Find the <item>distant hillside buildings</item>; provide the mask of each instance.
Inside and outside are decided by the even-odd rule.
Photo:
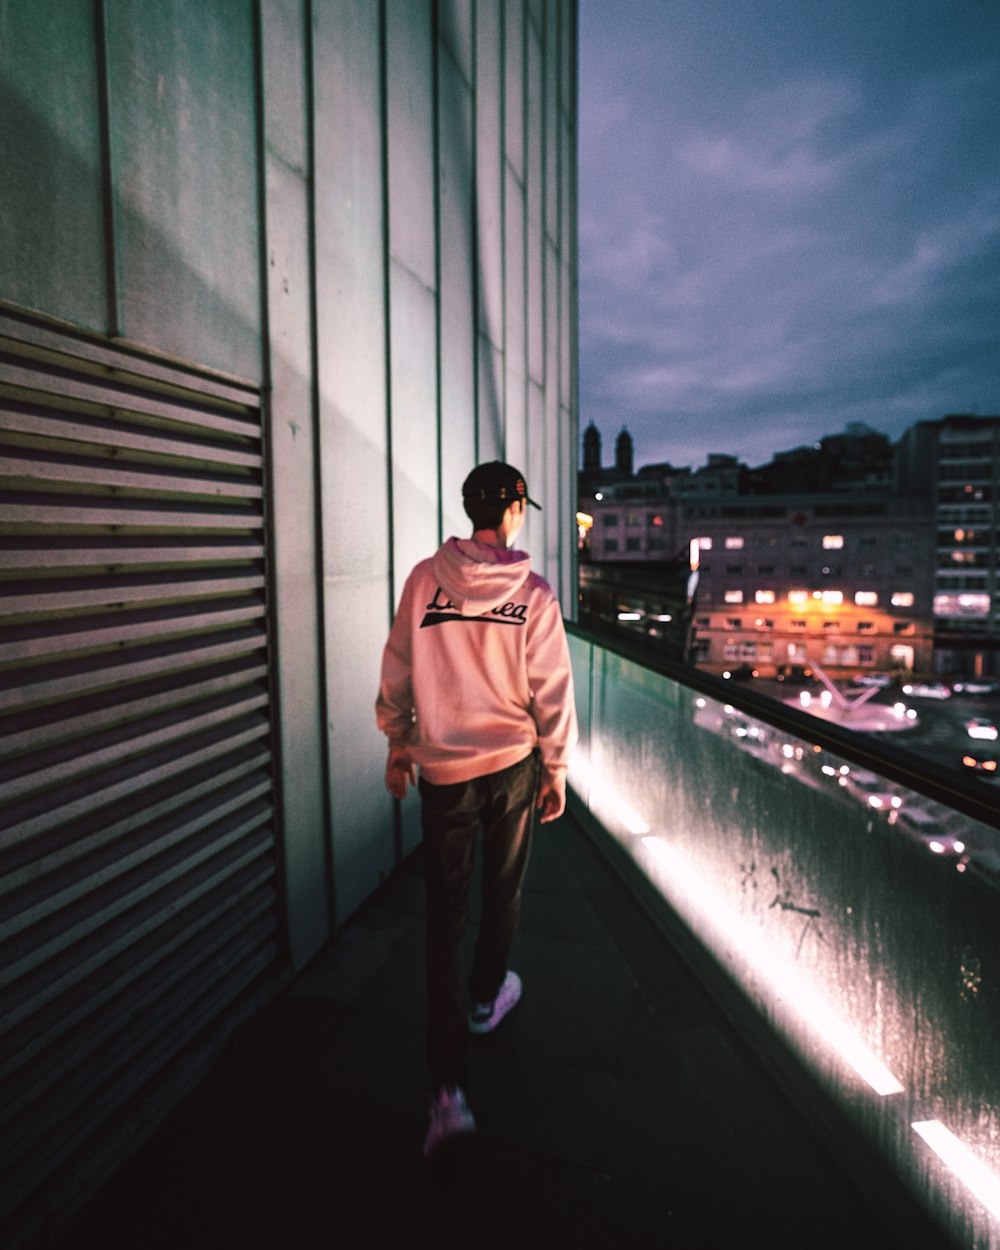
[[[994,675],[999,671],[1000,587],[998,580],[1000,418],[955,415],[914,425],[894,446],[886,436],[857,423],[815,445],[778,453],[764,466],[750,469],[733,456],[714,454],[697,470],[658,463],[633,471],[633,442],[625,429],[618,435],[614,467],[601,466],[601,436],[592,422],[583,435],[584,458],[578,481],[581,528],[581,612],[663,643],[675,625],[668,650],[720,673],[745,665],[767,677],[817,661],[835,673],[874,671]],[[681,632],[685,586],[696,586]]]

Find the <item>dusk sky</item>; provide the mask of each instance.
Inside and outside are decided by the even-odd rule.
[[[615,437],[625,424],[634,438],[636,466],[659,460],[699,466],[710,452],[733,452],[752,466],[860,420],[896,439],[910,424],[954,412],[1000,413],[1000,2],[982,0],[580,0],[580,432],[592,419],[602,433],[604,464],[613,462]]]

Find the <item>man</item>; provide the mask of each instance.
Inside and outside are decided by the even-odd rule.
[[[427,903],[428,1060],[433,1094],[425,1156],[455,1134],[474,1132],[475,1122],[466,1102],[468,1033],[489,1033],[521,998],[521,980],[506,965],[516,926],[536,807],[543,822],[553,821],[564,811],[567,758],[577,736],[571,669],[560,607],[548,583],[530,570],[530,556],[511,547],[526,520],[526,506],[540,507],[528,495],[523,474],[495,460],[475,467],[463,485],[464,508],[474,528],[471,539],[449,538],[432,558],[420,562],[408,576],[384,653],[376,712],[379,729],[390,739],[385,784],[395,799],[404,798],[419,769]],[[482,917],[466,994],[461,946],[467,922],[476,834],[482,826]]]

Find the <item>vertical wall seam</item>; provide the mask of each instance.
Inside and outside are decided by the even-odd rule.
[[[522,0],[521,43],[521,100],[522,123],[521,128],[522,172],[521,195],[522,217],[522,306],[521,314],[523,329],[522,356],[523,382],[522,397],[525,455],[526,460],[530,458],[531,441],[530,400],[530,345],[531,341],[530,306],[530,226],[529,187],[530,158],[528,125],[530,110],[529,44],[531,19],[527,0]],[[529,465],[522,470],[534,472]]]
[[[385,384],[385,415],[387,470],[387,514],[389,539],[387,559],[390,622],[394,618],[396,597],[394,546],[392,536],[394,532],[394,471],[392,425],[392,352],[390,302],[390,233],[388,101],[387,70],[387,20],[385,0],[379,0],[378,94],[380,115],[381,173],[383,324],[385,343],[384,362]]]
[[[388,527],[387,566],[390,622],[394,620],[396,599],[396,576],[394,534],[394,465],[392,427],[392,369],[390,243],[390,166],[388,112],[388,42],[386,0],[381,0],[379,6],[378,95],[380,116],[382,237],[383,283],[383,302],[386,456],[386,500]],[[400,801],[393,799],[392,806],[393,859],[397,865],[403,859],[403,826]]]
[[[261,417],[262,505],[264,517],[263,551],[266,629],[268,638],[276,640],[279,636],[276,607],[275,570],[270,541],[277,528],[270,453],[273,434],[273,383],[270,348],[270,314],[268,280],[267,177],[263,16],[258,2],[253,5],[254,19],[252,27],[254,67],[254,127],[256,144],[257,184],[258,260],[261,393]],[[271,747],[271,784],[275,799],[273,810],[275,825],[274,854],[277,881],[285,880],[284,796],[282,760],[283,730],[280,714],[270,719],[269,736]],[[285,889],[276,890],[281,954],[290,960],[292,948],[289,908]],[[275,646],[268,646],[267,683],[271,706],[280,710],[281,667],[277,660]]]
[[[479,86],[478,63],[478,0],[471,0],[471,63],[470,67],[471,125],[470,141],[471,187],[470,203],[471,221],[471,265],[473,332],[473,404],[474,430],[474,462],[480,461],[480,431],[482,415],[480,407],[481,300],[482,294],[481,269],[479,243],[478,140],[478,96]]]
[[[432,0],[431,20],[432,28],[431,69],[432,89],[432,157],[434,200],[433,223],[434,239],[435,309],[435,390],[437,457],[437,540],[439,545],[444,540],[443,479],[443,413],[442,390],[443,371],[442,364],[442,272],[441,249],[441,201],[442,195],[440,145],[440,41],[439,0]]]
[[[540,148],[540,224],[541,344],[541,397],[543,430],[542,451],[542,481],[549,483],[549,439],[548,435],[549,387],[548,367],[549,361],[549,291],[547,258],[548,252],[548,171],[550,159],[548,135],[548,116],[546,70],[549,33],[549,5],[543,4],[541,10],[540,45],[541,90],[539,102]],[[549,536],[546,528],[543,549],[547,572],[549,556]]]
[[[577,450],[579,446],[579,286],[578,263],[578,144],[572,144],[569,155],[569,183],[571,237],[569,241],[570,308],[570,408],[568,416],[571,459],[570,464],[571,470],[566,479],[569,496],[567,512],[574,517],[578,503]],[[571,28],[568,43],[570,51],[570,86],[569,101],[574,113],[568,120],[571,124],[573,134],[577,133],[579,110],[579,86],[578,55],[573,55],[578,46],[578,0],[571,0],[568,18]],[[573,620],[578,616],[578,595],[576,591],[579,575],[577,543],[571,541],[566,548],[569,562],[568,581],[573,592],[570,596]]]
[[[307,238],[310,328],[310,398],[313,434],[313,482],[317,619],[320,673],[327,672],[327,622],[325,588],[325,532],[323,522],[322,427],[318,322],[319,306],[317,248],[317,225],[315,53],[313,0],[304,0],[302,18],[303,24],[306,118]],[[329,743],[330,721],[329,684],[325,679],[318,682],[318,696],[322,719],[321,741],[322,745],[321,776],[326,877],[325,894],[330,931],[337,922],[336,907],[333,813]]]
[[[507,460],[508,388],[508,353],[507,316],[508,302],[507,257],[506,184],[507,162],[506,137],[506,107],[507,99],[506,66],[507,0],[499,0],[499,4],[495,9],[499,26],[498,35],[499,87],[499,213],[501,292],[501,361],[502,371],[500,427],[500,459]]]
[[[115,339],[123,336],[117,253],[118,235],[111,127],[110,74],[105,7],[105,0],[93,0],[98,89],[98,108],[104,236],[104,260],[107,302],[107,333]]]

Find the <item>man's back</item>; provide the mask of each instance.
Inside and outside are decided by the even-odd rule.
[[[530,570],[530,559],[525,553],[452,538],[432,558],[417,565],[407,580],[385,654],[378,709],[379,726],[390,738],[407,737],[413,759],[427,779],[440,785],[508,767],[539,745],[545,762],[558,769],[567,763],[556,746],[556,739],[569,739],[573,703],[560,609],[548,582]]]

